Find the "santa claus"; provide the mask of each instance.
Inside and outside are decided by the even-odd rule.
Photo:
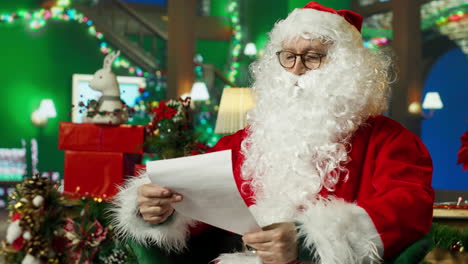
[[[308,262],[332,264],[339,263],[378,263],[393,256],[429,231],[432,219],[433,190],[431,186],[432,165],[430,156],[418,137],[391,119],[380,114],[387,109],[390,58],[364,48],[360,32],[362,21],[361,15],[345,10],[338,11],[310,1],[305,7],[294,10],[287,18],[275,24],[263,57],[250,67],[255,80],[253,87],[256,97],[256,106],[249,114],[249,127],[232,135],[223,137],[211,151],[231,149],[234,172],[240,193],[264,231],[245,234],[242,238],[244,244],[248,245],[253,253],[223,253],[216,259],[220,263],[275,263]],[[116,198],[116,228],[124,235],[129,236],[142,243],[152,243],[168,250],[179,250],[185,247],[194,221],[176,213],[170,204],[183,200],[182,196],[164,188],[150,184],[146,174],[127,183]]]

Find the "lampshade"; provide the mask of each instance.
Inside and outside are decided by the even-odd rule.
[[[252,94],[251,88],[225,88],[222,95],[217,118],[215,130],[215,133],[226,134],[235,132],[240,129],[244,128],[247,125],[246,112],[254,106],[254,100]]]
[[[257,50],[255,44],[251,42],[246,45],[244,50],[244,54],[248,56],[255,56],[257,54]]]
[[[34,125],[41,127],[46,125],[48,120],[48,119],[40,110],[36,110],[32,112],[31,116],[31,120]]]
[[[56,110],[53,101],[50,99],[43,99],[40,104],[39,111],[42,115],[48,118],[52,118],[57,116]]]
[[[207,87],[205,83],[200,81],[198,81],[193,84],[190,95],[192,100],[195,101],[204,101],[209,99],[209,95]]]
[[[443,104],[440,97],[438,92],[428,92],[425,96],[422,106],[423,109],[441,109],[443,108]]]

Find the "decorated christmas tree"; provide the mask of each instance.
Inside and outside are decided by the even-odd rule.
[[[132,251],[124,244],[117,241],[114,236],[107,213],[108,203],[99,198],[85,197],[78,199],[69,199],[60,193],[57,186],[47,178],[42,178],[35,176],[24,181],[18,185],[10,196],[8,209],[10,221],[6,237],[2,242],[1,253],[5,259],[6,263],[37,264],[43,263],[58,264],[77,264],[100,263],[104,264],[117,263],[135,263],[135,258]]]

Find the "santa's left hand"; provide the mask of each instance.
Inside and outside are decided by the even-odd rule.
[[[296,238],[297,234],[295,225],[292,223],[276,223],[265,227],[264,227],[262,231],[249,233],[245,234],[242,238],[245,244],[257,250],[256,254],[259,256],[264,264],[285,264],[297,260],[298,254],[298,243]]]

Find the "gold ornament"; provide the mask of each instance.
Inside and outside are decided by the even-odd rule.
[[[14,207],[16,210],[20,210],[24,205],[24,203],[20,201],[20,202],[15,203]]]

